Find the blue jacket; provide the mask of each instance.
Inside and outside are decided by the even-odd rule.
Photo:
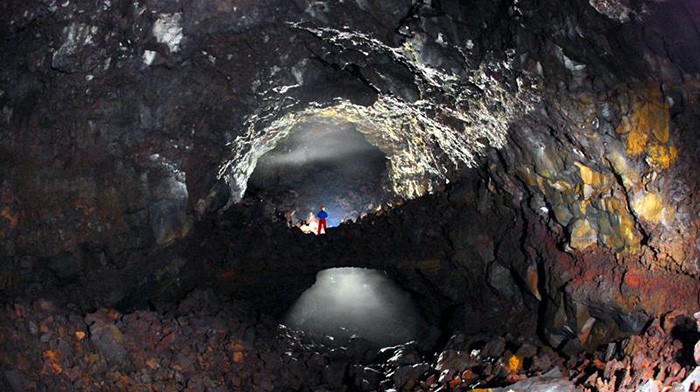
[[[328,213],[322,210],[317,213],[317,218],[322,219],[326,219],[328,217]]]

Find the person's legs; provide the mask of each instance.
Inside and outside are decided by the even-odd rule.
[[[321,233],[322,227],[325,234],[326,226],[326,219],[319,219],[318,226],[318,230],[317,234],[320,235]]]

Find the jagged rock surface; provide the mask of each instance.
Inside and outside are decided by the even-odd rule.
[[[549,347],[509,335],[486,338],[453,335],[434,355],[426,355],[415,342],[377,350],[360,339],[332,341],[324,337],[312,336],[277,325],[271,319],[240,302],[222,301],[210,291],[194,291],[168,312],[144,310],[123,314],[112,309],[100,309],[84,316],[46,300],[6,305],[0,319],[0,359],[15,362],[15,367],[2,373],[0,387],[8,391],[46,390],[57,391],[81,391],[104,390],[133,391],[147,390],[212,391],[237,390],[247,391],[310,390],[334,391],[343,390],[367,391],[386,390],[419,391],[471,390],[508,391],[571,391],[576,390],[621,391],[684,386],[684,392],[698,387],[697,368],[687,360],[688,350],[700,337],[694,322],[682,317],[656,319],[643,334],[609,344],[601,350],[566,360]]]
[[[384,269],[414,296],[423,311],[443,332],[537,335],[569,356],[642,329],[651,318],[673,311],[694,312],[700,305],[699,179],[700,69],[699,5],[692,1],[473,1],[316,2],[310,1],[203,2],[11,1],[0,3],[0,297],[5,303],[49,297],[62,305],[72,303],[88,314],[108,305],[135,312],[155,302],[173,305],[195,287],[209,287],[278,314],[325,268],[348,265]],[[317,120],[350,123],[388,157],[383,199],[391,200],[391,210],[339,227],[320,239],[291,230],[275,219],[275,206],[240,201],[257,159],[276,145],[298,122]],[[96,325],[91,338],[112,362],[123,362],[128,354],[112,343],[113,328]],[[402,370],[395,379],[413,377],[422,367]],[[338,380],[337,369],[330,369],[327,378]],[[3,360],[2,369],[14,369],[11,360]]]

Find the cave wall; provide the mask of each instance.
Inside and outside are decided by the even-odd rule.
[[[339,99],[368,108],[381,102],[383,110],[413,121],[406,134],[446,129],[455,150],[435,144],[436,190],[444,183],[466,177],[479,179],[464,198],[488,205],[473,219],[446,220],[430,239],[434,254],[411,258],[429,272],[432,264],[440,274],[402,277],[408,286],[416,280],[435,287],[416,289],[417,293],[437,290],[450,306],[466,308],[463,296],[473,282],[504,279],[503,288],[520,283],[531,306],[544,312],[544,334],[557,345],[583,332],[590,316],[603,322],[602,334],[638,329],[649,316],[698,306],[698,221],[697,138],[700,59],[697,4],[691,1],[646,2],[597,1],[397,2],[380,5],[361,2],[255,1],[47,2],[14,0],[1,4],[0,106],[3,112],[0,145],[0,245],[4,287],[20,286],[46,267],[60,279],[69,280],[87,270],[99,277],[101,268],[120,269],[145,263],[168,246],[187,242],[199,220],[213,218],[240,188],[230,179],[253,167],[252,140],[269,143],[270,127],[290,113],[320,108],[332,116],[345,117],[334,108]],[[485,260],[473,252],[490,240],[470,226],[503,209],[512,223]],[[305,282],[327,264],[302,264]],[[402,274],[398,257],[385,257],[383,268]],[[468,217],[473,203],[458,204]],[[379,255],[369,255],[367,265],[375,265]]]
[[[697,15],[697,6],[680,3],[660,3],[640,11],[652,15],[635,26],[626,23],[610,28],[608,22],[589,16],[593,9],[585,7],[567,16],[566,28],[550,26],[543,31],[551,38],[544,43],[538,62],[529,64],[541,76],[540,83],[544,88],[542,112],[533,114],[510,135],[512,148],[506,147],[490,157],[496,192],[506,191],[522,208],[529,223],[524,248],[530,263],[537,263],[543,281],[544,336],[554,345],[561,344],[574,334],[580,344],[592,336],[614,333],[611,328],[627,332],[641,329],[649,316],[674,311],[692,311],[698,304],[698,259],[697,181],[693,173],[697,164],[698,141],[693,134],[699,120],[697,108],[697,59],[690,59],[698,40],[688,41],[678,32],[698,22],[696,18],[679,15]],[[569,39],[572,35],[577,35],[575,53]],[[561,61],[539,62],[550,55]],[[604,326],[586,324],[591,320],[603,321]],[[677,22],[680,28],[672,33],[668,27]]]
[[[245,116],[260,104],[258,91],[275,85],[278,79],[289,79],[295,61],[308,56],[300,39],[290,38],[283,21],[299,12],[297,5],[245,4],[240,7],[224,2],[181,5],[176,2],[156,2],[152,4],[71,2],[64,6],[57,4],[10,2],[3,4],[3,155],[4,253],[39,258],[74,249],[85,242],[103,245],[115,252],[139,249],[165,244],[185,234],[198,211],[195,204],[209,194],[228,142],[235,138]],[[317,73],[343,81],[341,76],[317,64]],[[261,37],[256,29],[270,25],[280,25]],[[285,74],[268,80],[272,71]],[[323,80],[315,86],[323,88]]]

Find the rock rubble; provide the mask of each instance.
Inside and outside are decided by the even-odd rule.
[[[642,334],[612,342],[598,350],[568,357],[534,340],[527,341],[509,335],[493,338],[457,334],[452,336],[437,353],[426,352],[416,341],[379,350],[360,339],[338,340],[325,336],[308,335],[285,327],[241,302],[222,301],[210,291],[195,291],[180,302],[177,308],[167,312],[148,310],[123,313],[113,309],[102,309],[83,315],[68,307],[60,307],[49,301],[18,302],[1,310],[0,385],[6,391],[238,391],[487,391],[660,391],[669,388],[680,391],[700,391],[700,373],[693,357],[693,347],[700,337],[694,321],[681,314],[654,320]]]

